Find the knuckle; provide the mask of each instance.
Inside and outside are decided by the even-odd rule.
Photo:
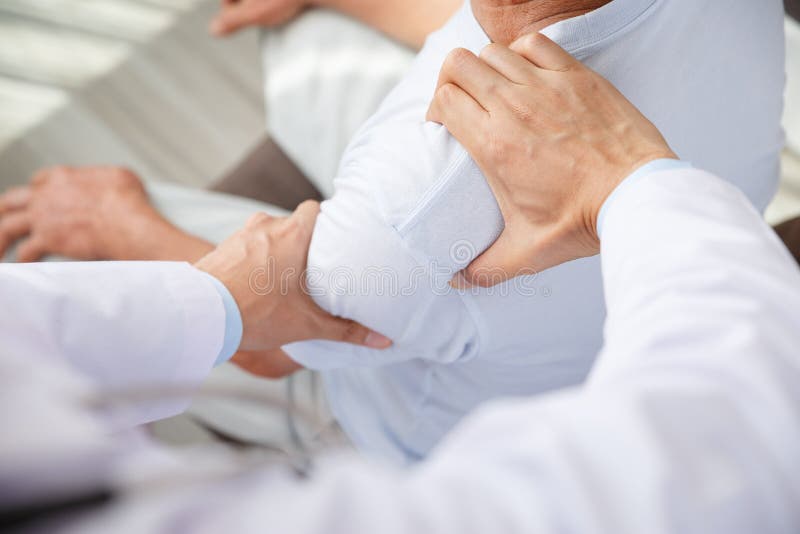
[[[536,37],[540,34],[537,33],[533,34],[527,34],[522,37],[516,40],[511,46],[514,51],[518,53],[529,52],[535,48],[536,44]]]
[[[436,99],[440,101],[443,104],[447,104],[453,101],[457,89],[455,85],[451,83],[447,83],[439,87],[436,93]]]
[[[260,212],[254,214],[249,217],[246,223],[246,228],[253,228],[258,226],[268,221],[268,216],[264,213]]]
[[[523,122],[528,122],[534,117],[534,107],[525,99],[523,95],[517,95],[512,95],[509,104],[510,110],[513,115]]]
[[[531,49],[536,49],[545,46],[549,43],[549,39],[542,33],[536,32],[528,35],[524,41],[525,46]]]
[[[503,46],[497,43],[490,43],[483,48],[480,53],[479,57],[483,59],[490,57],[496,56],[500,53]]]
[[[456,48],[449,53],[445,61],[445,65],[457,70],[460,70],[464,65],[472,60],[475,56],[470,51],[464,48]]]

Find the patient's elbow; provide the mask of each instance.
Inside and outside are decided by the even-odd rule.
[[[322,213],[317,222],[308,257],[306,285],[311,296],[323,309],[336,316],[357,321],[390,337],[397,342],[408,333],[407,326],[421,310],[420,300],[425,300],[426,292],[408,282],[415,268],[415,261],[408,254],[400,238],[392,228],[376,219],[354,214],[338,218],[335,211],[331,214]]]
[[[309,252],[306,280],[306,286],[310,295],[320,307],[334,315],[362,322],[368,322],[377,315],[386,315],[386,309],[398,295],[400,290],[398,269],[379,260],[375,260],[360,247],[355,247],[342,240],[342,236],[335,236],[330,242],[313,244]],[[369,244],[365,243],[364,248],[369,248]]]
[[[318,219],[308,256],[307,287],[313,299],[325,310],[334,315],[356,321],[392,339],[396,349],[416,358],[433,359],[443,363],[452,362],[473,356],[478,346],[476,324],[456,293],[447,290],[447,278],[440,280],[434,276],[435,266],[414,252],[395,229],[378,215],[365,197],[338,197],[325,204]]]

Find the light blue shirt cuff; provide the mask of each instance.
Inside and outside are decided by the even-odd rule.
[[[237,351],[241,343],[243,332],[243,324],[239,308],[235,300],[225,285],[214,276],[208,275],[218,292],[223,302],[226,317],[225,332],[223,346],[215,362],[215,367],[227,362]]]
[[[694,166],[690,163],[676,159],[660,159],[649,162],[635,171],[622,181],[612,192],[603,204],[599,213],[597,222],[598,236],[602,238],[603,224],[608,207],[612,204],[615,198],[623,190],[639,180],[653,173],[665,171],[691,168]]]

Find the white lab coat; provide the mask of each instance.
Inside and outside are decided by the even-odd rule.
[[[324,460],[311,481],[296,481],[282,470],[267,469],[212,485],[195,484],[176,491],[138,495],[62,528],[77,532],[324,532],[593,533],[800,533],[800,272],[774,234],[738,190],[718,179],[694,169],[657,173],[618,188],[607,210],[602,234],[602,260],[608,311],[605,347],[586,387],[537,398],[494,402],[465,419],[423,464],[405,472],[346,456]],[[0,321],[0,340],[15,339],[15,348],[44,356],[60,353],[99,384],[179,380],[198,382],[209,367],[221,344],[222,307],[212,288],[186,265],[122,265],[3,266],[0,270],[0,298],[18,308]]]
[[[60,359],[101,388],[128,387],[175,384],[197,386],[207,377],[221,349],[224,337],[225,313],[220,296],[207,275],[184,263],[154,262],[110,262],[70,263],[0,264],[0,346],[6,354],[21,355],[31,359]],[[177,414],[188,405],[188,400],[149,406],[146,411],[132,412],[128,425],[140,424]]]

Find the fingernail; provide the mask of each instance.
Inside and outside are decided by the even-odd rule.
[[[364,342],[367,347],[377,349],[385,349],[391,346],[393,342],[388,338],[382,335],[375,332],[370,331],[366,337]]]
[[[450,282],[450,286],[456,289],[468,289],[474,286],[467,280],[462,271],[456,274]]]
[[[217,19],[215,19],[210,23],[209,28],[210,32],[215,35],[219,35],[222,33],[223,29],[223,25],[221,21]]]

